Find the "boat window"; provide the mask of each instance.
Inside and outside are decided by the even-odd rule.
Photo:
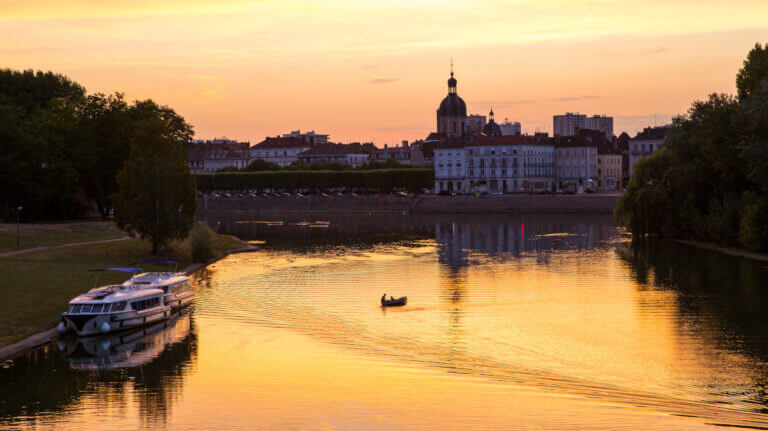
[[[92,305],[88,304],[86,304],[82,306],[81,313],[90,313],[91,311]]]
[[[173,293],[176,294],[189,291],[190,289],[189,284],[185,282],[186,283],[180,283],[173,286]]]
[[[103,308],[103,304],[95,304],[94,306],[93,304],[92,312],[94,313],[98,313],[102,312]]]
[[[122,301],[112,304],[112,306],[111,311],[115,312],[116,311],[120,311],[124,309],[127,303],[126,301]]]
[[[82,306],[78,304],[72,306],[72,310],[71,313],[76,314],[80,313]]]
[[[148,298],[140,301],[136,301],[132,303],[132,305],[135,311],[140,311],[146,309],[155,307],[160,304],[160,297],[154,297],[152,298]]]

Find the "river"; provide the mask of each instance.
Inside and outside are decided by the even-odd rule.
[[[694,429],[732,427],[768,428],[768,268],[765,263],[670,242],[648,241],[633,244],[608,215],[422,215],[386,214],[262,216],[251,212],[207,215],[209,224],[246,240],[263,241],[260,251],[231,255],[195,276],[196,303],[193,311],[145,332],[101,339],[61,341],[0,367],[0,429],[497,429]],[[377,303],[382,294],[408,297],[408,306],[383,310]]]

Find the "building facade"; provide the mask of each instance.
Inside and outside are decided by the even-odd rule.
[[[298,161],[298,155],[312,147],[311,142],[301,137],[267,137],[265,140],[252,147],[249,152],[251,160],[257,159],[261,159],[268,162],[275,163],[282,167],[284,167]]]
[[[233,140],[223,139],[215,139],[213,140],[197,140],[193,141],[193,146],[187,150],[187,160],[189,169],[193,173],[206,173],[215,172],[221,169],[226,168],[242,169],[247,166],[249,161],[248,152],[250,142],[238,142]]]
[[[598,179],[598,161],[597,146],[588,142],[582,137],[577,137],[560,136],[553,139],[554,145],[556,149],[556,162],[557,168],[556,172],[558,189],[575,191],[587,188],[596,188]]]
[[[487,119],[485,115],[476,114],[472,114],[468,116],[467,122],[469,131],[474,132],[481,132],[486,123]]]
[[[614,136],[613,127],[613,117],[594,115],[586,118],[585,124],[585,128],[588,129],[597,130],[604,133],[609,139]]]
[[[302,133],[298,130],[294,131],[289,132],[291,133],[281,135],[284,138],[301,138],[310,143],[317,144],[323,144],[328,143],[330,135],[326,134],[317,134],[313,131]]]
[[[597,185],[600,190],[618,190],[621,186],[623,177],[622,162],[622,153],[619,151],[606,152],[601,154],[598,150],[598,183]]]
[[[402,141],[401,146],[391,147],[385,144],[384,148],[376,148],[370,155],[370,160],[380,162],[384,162],[388,160],[394,160],[405,165],[411,165],[412,154],[412,150],[409,145],[408,141]]]
[[[481,134],[475,137],[468,145],[448,143],[435,148],[435,190],[468,194],[481,192],[495,193],[534,192],[551,189],[555,181],[554,162],[554,146],[546,141],[538,140],[531,136],[504,136],[500,135],[492,136]]]
[[[557,115],[553,116],[553,136],[576,136],[578,130],[586,128],[586,115],[569,112],[563,115]]]
[[[511,122],[506,118],[505,121],[499,125],[502,135],[518,135],[522,134],[521,123],[519,122]]]
[[[634,171],[634,166],[638,161],[646,158],[654,152],[659,150],[663,145],[670,126],[664,126],[660,127],[647,127],[633,138],[629,142],[629,176],[631,177]]]
[[[363,151],[360,145],[328,143],[326,144],[315,145],[308,149],[298,154],[298,160],[303,163],[307,164],[318,163],[338,163],[354,167],[360,166],[368,162],[369,158],[369,154]]]
[[[553,132],[554,136],[575,136],[579,135],[579,130],[584,129],[588,129],[597,130],[603,132],[609,139],[613,137],[613,117],[594,115],[590,117],[583,114],[569,112],[563,115],[557,115],[553,116]]]

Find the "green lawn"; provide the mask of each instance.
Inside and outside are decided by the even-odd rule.
[[[0,346],[11,344],[36,333],[54,327],[59,321],[59,313],[66,310],[69,299],[92,288],[95,278],[86,270],[97,268],[126,265],[132,262],[150,257],[151,245],[136,238],[108,243],[84,245],[63,248],[35,251],[0,258],[0,300],[3,310],[0,314]],[[219,235],[218,251],[243,247],[242,241],[228,235]],[[102,273],[98,281],[99,285],[123,282],[128,276],[121,273]],[[83,230],[76,240],[80,242],[84,238],[98,238],[108,232],[102,225],[90,223],[98,232],[90,233]],[[40,244],[66,243],[59,238],[50,239],[40,236]],[[164,270],[165,267],[146,268],[148,270]],[[190,262],[183,261],[179,265],[179,270]],[[124,233],[117,231],[115,237],[122,237]],[[69,228],[70,224],[60,225]]]
[[[43,246],[52,246],[78,242],[87,242],[118,238],[126,236],[125,232],[118,229],[112,221],[90,221],[86,222],[57,223],[43,224],[21,224],[20,248],[16,246],[17,225],[10,223],[0,224],[0,253]]]

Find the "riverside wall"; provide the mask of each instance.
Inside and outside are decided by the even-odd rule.
[[[257,196],[259,197],[199,198],[198,213],[228,211],[274,212],[349,212],[383,212],[390,211],[420,213],[612,213],[619,195],[615,193],[600,193],[598,194],[564,195],[493,195],[484,197],[468,196],[430,196],[404,197],[369,195],[354,196],[301,197],[293,196],[271,197]]]

